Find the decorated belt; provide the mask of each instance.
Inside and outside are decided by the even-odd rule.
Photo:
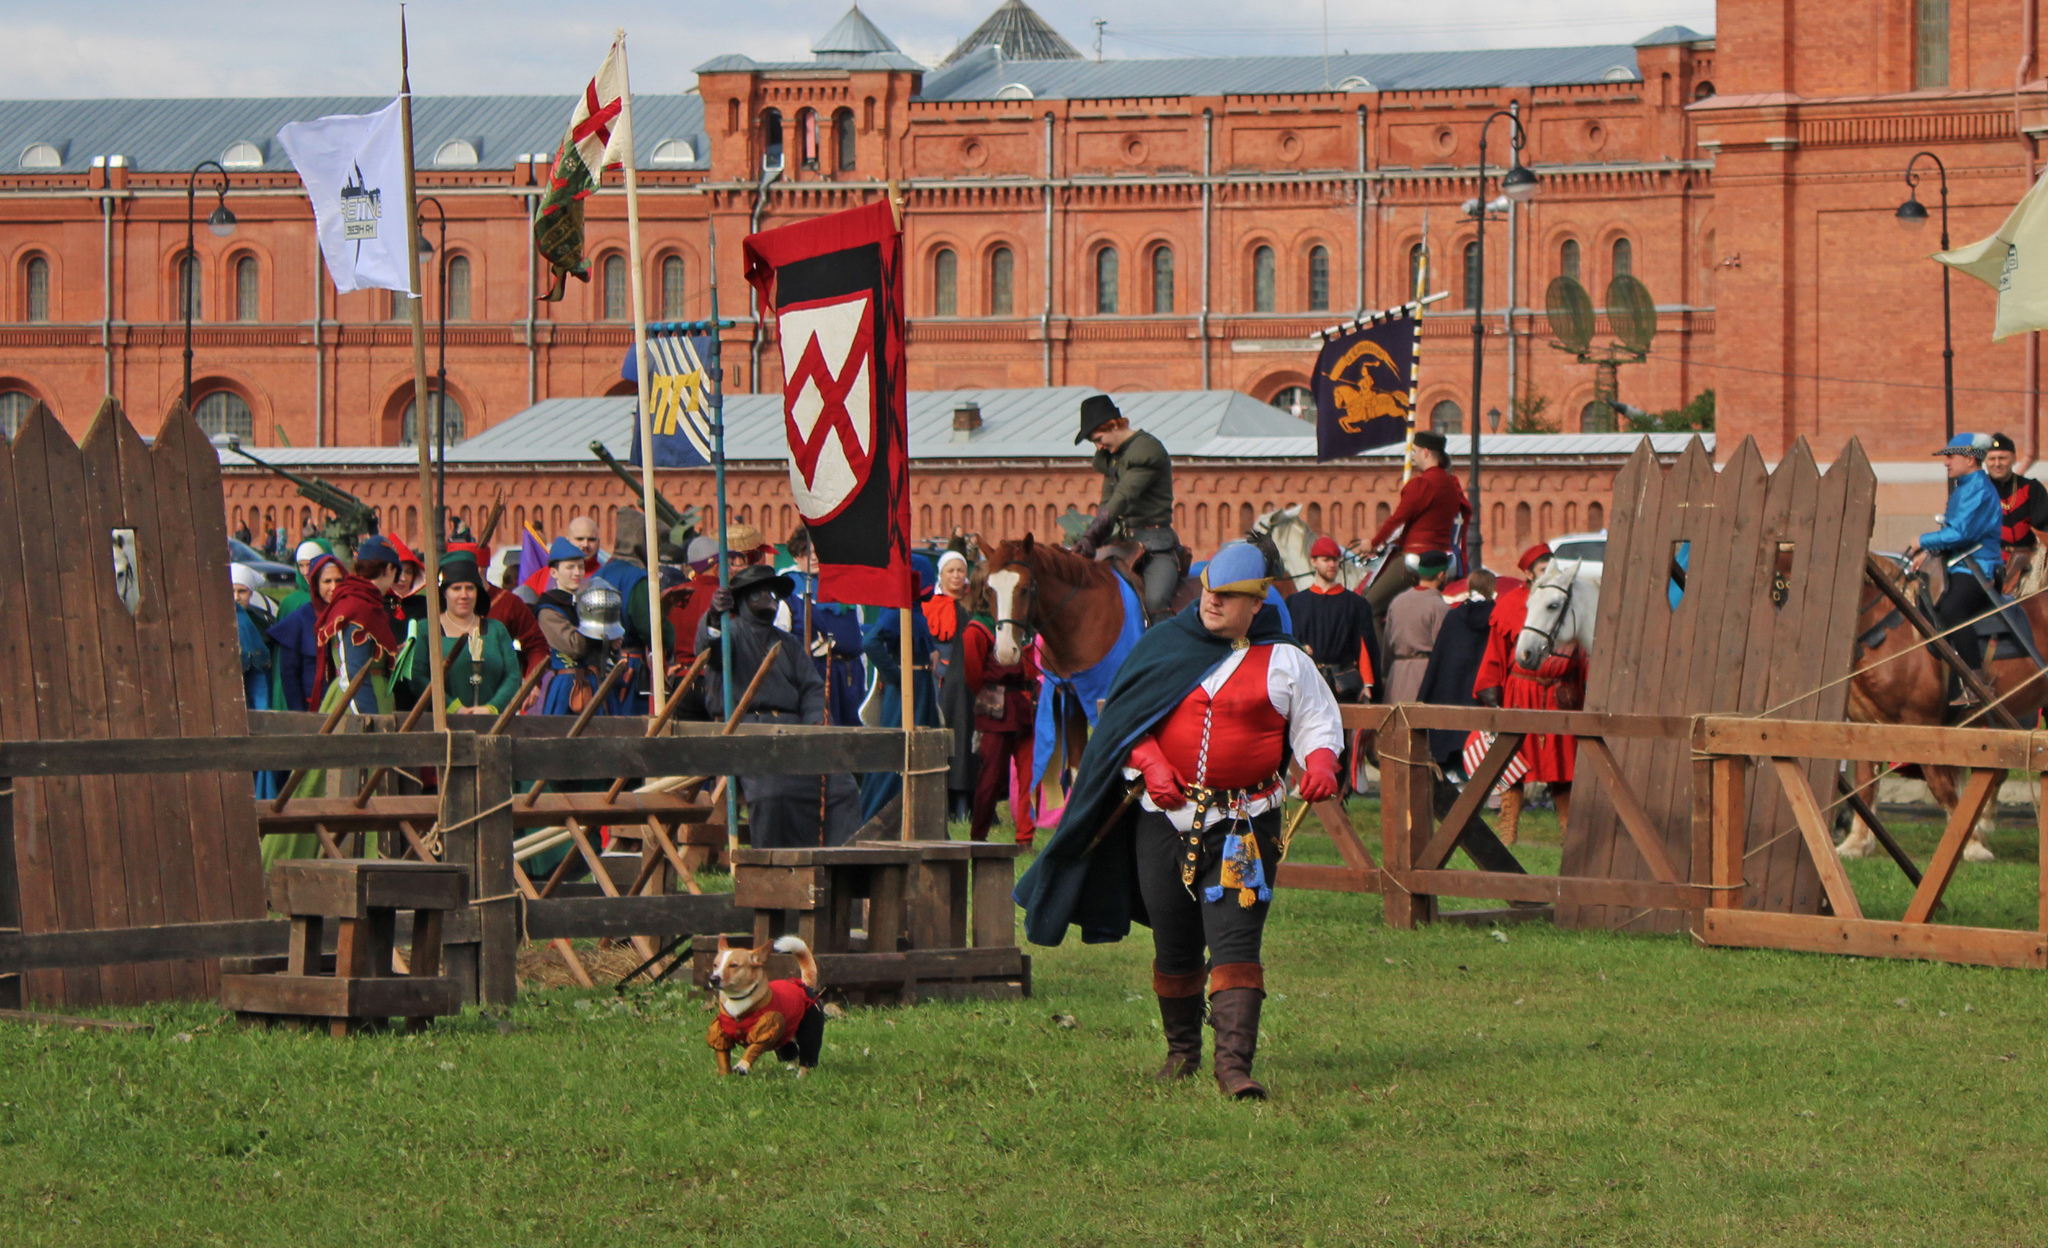
[[[1206,814],[1212,809],[1222,808],[1232,812],[1239,818],[1249,818],[1242,810],[1253,799],[1269,795],[1285,783],[1284,769],[1258,784],[1234,789],[1222,789],[1199,785],[1186,786],[1184,792],[1193,804],[1193,816],[1189,830],[1185,833],[1181,874],[1184,886],[1192,890],[1200,873]]]

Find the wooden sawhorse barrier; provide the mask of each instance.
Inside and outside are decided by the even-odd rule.
[[[735,853],[735,904],[753,912],[752,941],[756,948],[783,935],[796,935],[810,946],[820,965],[821,986],[857,1003],[891,1000],[906,1004],[929,998],[1013,999],[1030,995],[1030,960],[1015,943],[1014,845],[982,842],[915,840],[863,842],[837,849],[743,849]],[[698,984],[707,983],[712,950],[699,949],[695,970]],[[780,954],[770,960],[772,975],[794,975],[794,959]]]

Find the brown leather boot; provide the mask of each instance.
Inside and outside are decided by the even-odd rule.
[[[1167,1049],[1166,1062],[1155,1077],[1163,1082],[1187,1078],[1199,1072],[1203,1044],[1202,1027],[1204,1012],[1203,991],[1207,977],[1206,970],[1183,975],[1165,975],[1154,969],[1154,982]]]
[[[1211,976],[1210,1019],[1215,1031],[1214,1073],[1221,1093],[1235,1099],[1266,1099],[1267,1091],[1250,1075],[1257,1044],[1259,1018],[1264,997],[1263,970],[1259,964],[1230,964],[1214,968]]]
[[[1517,841],[1519,824],[1524,804],[1524,796],[1521,786],[1515,785],[1510,787],[1501,794],[1499,838],[1504,845],[1513,845]]]

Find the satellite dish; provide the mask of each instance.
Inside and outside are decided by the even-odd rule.
[[[1630,274],[1616,274],[1608,285],[1606,305],[1608,320],[1616,337],[1625,348],[1638,355],[1647,354],[1656,332],[1657,315],[1653,300],[1644,284]]]
[[[1581,283],[1571,276],[1562,275],[1553,279],[1546,291],[1547,316],[1552,334],[1564,348],[1574,353],[1583,353],[1589,346],[1594,331],[1594,312],[1591,298]]]

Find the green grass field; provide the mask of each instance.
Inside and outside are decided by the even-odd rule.
[[[9,1245],[1101,1245],[2001,1245],[2043,1241],[2044,980],[2032,973],[1694,947],[1687,938],[1566,932],[1539,925],[1387,931],[1376,898],[1287,892],[1268,927],[1269,999],[1258,1071],[1275,1093],[1267,1105],[1223,1103],[1209,1079],[1166,1088],[1150,1080],[1161,1056],[1144,933],[1118,946],[1037,949],[1033,1000],[856,1011],[829,1026],[823,1067],[812,1076],[714,1077],[701,999],[683,990],[530,993],[508,1014],[469,1013],[422,1036],[325,1037],[241,1030],[210,1006],[132,1010],[154,1033],[106,1034],[0,1027],[0,1242]],[[1952,922],[2033,924],[2033,837],[2015,823],[1996,865],[1965,866],[1952,893]],[[1885,861],[1849,864],[1874,916],[1904,907],[1896,870]],[[1555,867],[1555,823],[1534,815],[1521,852],[1534,870]],[[1924,858],[1937,829],[1907,824],[1900,832]],[[1303,859],[1328,858],[1327,841],[1304,837]]]

